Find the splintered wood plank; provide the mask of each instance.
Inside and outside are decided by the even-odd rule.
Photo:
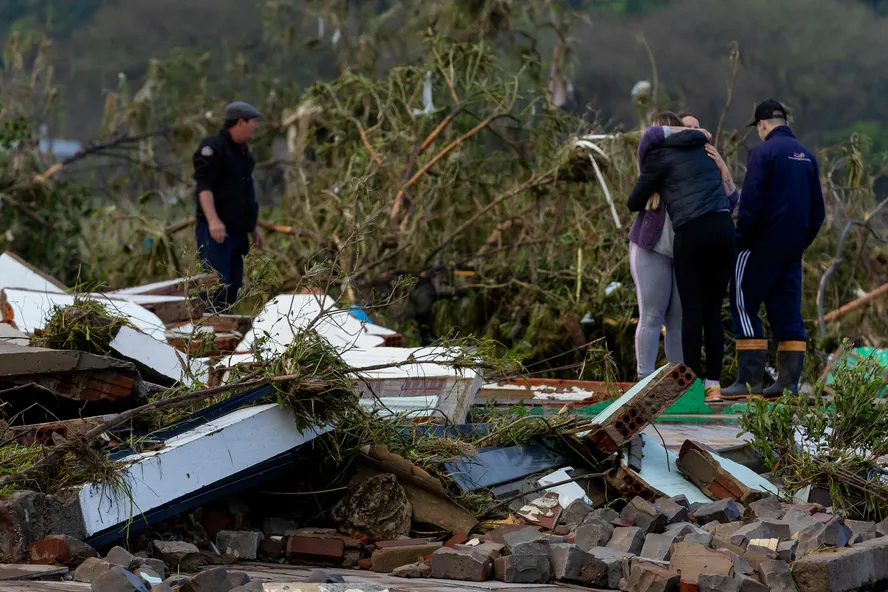
[[[0,581],[19,580],[27,580],[45,577],[66,575],[69,571],[67,567],[50,566],[46,565],[18,564],[0,564]]]

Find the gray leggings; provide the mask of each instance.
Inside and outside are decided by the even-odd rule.
[[[636,288],[639,310],[639,322],[636,330],[635,343],[638,376],[639,380],[654,372],[658,355],[661,327],[666,324],[665,347],[666,358],[669,362],[674,364],[683,362],[681,330],[682,316],[681,305],[673,269],[673,262],[671,258],[651,250],[643,249],[630,242],[630,269]]]

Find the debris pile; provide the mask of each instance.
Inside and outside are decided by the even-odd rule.
[[[574,410],[591,402],[560,400],[557,413],[482,413],[474,409],[485,369],[497,367],[483,341],[455,340],[424,348],[389,347],[381,327],[371,328],[323,294],[299,293],[274,296],[255,318],[205,315],[187,290],[212,284],[191,280],[104,295],[74,294],[16,258],[3,254],[0,366],[0,579],[67,579],[95,590],[283,590],[292,584],[363,589],[412,589],[409,580],[447,580],[446,589],[485,589],[488,582],[519,586],[576,586],[633,592],[664,590],[856,590],[888,581],[888,528],[878,496],[862,496],[857,507],[840,506],[829,497],[815,500],[819,480],[804,484],[786,470],[764,473],[763,462],[799,463],[802,454],[832,448],[781,443],[757,458],[767,433],[755,427],[770,412],[777,421],[786,413],[755,402],[742,422],[753,435],[752,447],[716,448],[701,437],[663,437],[655,422],[699,392],[699,381],[685,365],[666,365],[635,385],[617,385],[618,396],[596,395],[597,412],[582,416]],[[164,321],[132,297],[180,299],[194,317]],[[874,378],[857,392],[858,403],[882,391]],[[840,394],[852,377],[839,367],[832,386]],[[215,336],[197,349],[183,336],[189,331],[198,339]],[[143,322],[150,314],[159,320],[149,333]],[[861,362],[858,367],[881,379],[875,368]],[[862,493],[881,491],[876,478]],[[881,453],[880,443],[870,439],[869,450]],[[844,469],[860,480],[856,465]],[[866,468],[881,466],[874,456]]]

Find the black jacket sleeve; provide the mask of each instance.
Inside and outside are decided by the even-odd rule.
[[[661,158],[661,150],[654,150],[647,156],[639,178],[628,199],[628,209],[633,212],[638,212],[643,211],[649,198],[655,193],[659,191],[661,183],[666,171]]]
[[[212,187],[217,179],[219,174],[222,156],[220,148],[208,139],[203,141],[193,156],[194,179],[196,183],[198,196],[202,191],[212,191]]]

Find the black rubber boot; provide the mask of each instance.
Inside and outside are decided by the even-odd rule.
[[[774,384],[763,390],[763,397],[772,398],[783,396],[785,390],[789,390],[793,396],[798,395],[799,383],[804,366],[806,342],[801,341],[779,342],[777,355],[778,377]]]
[[[727,400],[748,398],[750,396],[762,396],[763,383],[767,353],[767,340],[737,340],[738,379],[730,386],[721,390],[721,398]]]

